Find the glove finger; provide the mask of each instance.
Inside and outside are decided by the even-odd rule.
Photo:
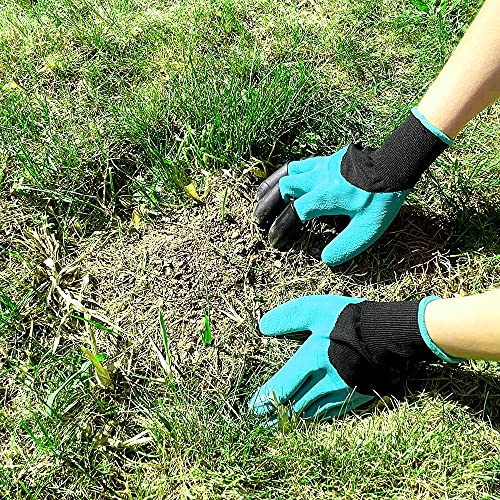
[[[254,210],[254,217],[257,223],[262,227],[269,227],[280,213],[282,213],[287,206],[281,195],[278,183],[275,183],[259,200]]]
[[[257,192],[257,200],[259,200],[274,186],[278,183],[279,179],[287,175],[288,175],[288,163],[286,163],[274,172],[263,181],[259,186]]]
[[[308,373],[304,368],[303,358],[309,356],[307,341],[284,366],[267,382],[258,389],[250,399],[249,404],[259,414],[266,414],[275,412],[277,405],[285,405],[298,389],[303,385]]]
[[[296,413],[300,414],[317,400],[330,392],[331,388],[329,381],[325,380],[326,372],[325,370],[320,370],[310,374],[310,375],[305,382],[295,393],[292,398],[293,408]]]
[[[343,204],[340,198],[338,200],[332,197],[331,193],[327,195],[320,189],[316,189],[302,196],[294,201],[295,209],[299,218],[303,223],[316,217],[327,215],[345,215],[346,211],[342,206]]]
[[[342,264],[359,254],[373,244],[382,234],[389,225],[392,220],[392,218],[385,223],[378,218],[365,213],[356,215],[351,220],[347,227],[328,244],[324,249],[322,253],[322,260],[327,264],[331,266]]]
[[[279,182],[280,191],[283,198],[286,202],[290,201],[292,199],[298,198],[313,190],[317,183],[317,178],[309,172],[293,175],[289,175],[280,179]]]
[[[323,324],[327,328],[332,329],[339,313],[347,304],[359,300],[341,296],[313,295],[298,298],[285,303],[267,312],[261,319],[259,325],[260,331],[267,336],[281,336],[289,333],[316,330],[319,323]],[[325,321],[326,314],[331,315],[331,321]]]
[[[320,162],[327,157],[311,157],[303,160],[290,162],[288,166],[288,174],[291,175],[301,174],[313,170]]]
[[[295,209],[294,202],[290,202],[272,224],[269,230],[269,240],[272,247],[278,249],[284,248],[287,245],[292,243],[298,239],[303,227],[303,224]]]

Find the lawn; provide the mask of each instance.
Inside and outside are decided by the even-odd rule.
[[[491,107],[470,123],[413,190],[396,221],[376,245],[347,264],[329,270],[318,258],[322,245],[336,233],[330,221],[316,223],[288,252],[274,251],[252,221],[255,192],[262,177],[286,160],[333,153],[353,140],[376,148],[417,103],[467,28],[482,3],[469,1],[321,0],[0,0],[0,497],[7,499],[237,499],[500,498],[500,364],[474,361],[452,367],[436,364],[417,366],[401,394],[387,396],[339,420],[313,424],[294,418],[283,429],[267,428],[247,407],[249,396],[285,362],[299,345],[293,340],[262,339],[257,320],[273,306],[308,293],[336,293],[378,300],[416,300],[430,294],[453,297],[500,287],[500,188],[499,103]]]

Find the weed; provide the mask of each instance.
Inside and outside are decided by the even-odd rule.
[[[200,331],[202,343],[206,346],[211,344],[213,340],[209,314],[207,312],[203,311],[203,313],[204,321],[202,330]]]

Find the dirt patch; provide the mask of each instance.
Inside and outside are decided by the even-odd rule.
[[[158,314],[160,308],[165,318],[174,369],[183,380],[192,380],[204,391],[246,393],[280,367],[297,347],[296,342],[262,338],[256,326],[262,314],[279,304],[302,295],[332,293],[381,300],[416,299],[432,293],[450,296],[468,279],[445,258],[442,251],[447,241],[447,234],[438,221],[419,218],[411,207],[406,207],[382,240],[362,256],[333,270],[319,260],[321,248],[336,231],[332,221],[317,224],[289,252],[278,252],[269,247],[264,236],[252,221],[256,180],[248,176],[234,177],[228,175],[217,178],[216,187],[208,197],[206,205],[193,205],[174,207],[152,225],[109,240],[106,244],[96,247],[84,265],[91,278],[91,296],[124,334],[116,341],[99,332],[99,348],[115,356],[121,356],[127,373],[149,378],[163,377],[163,373],[152,342],[163,351]],[[209,315],[213,339],[212,345],[203,345],[201,332],[205,314]],[[477,278],[477,271],[472,264],[467,270]]]
[[[222,177],[217,181],[218,187],[209,195],[206,205],[174,208],[152,226],[133,232],[95,249],[88,259],[85,270],[91,277],[93,299],[103,308],[109,318],[125,332],[123,338],[112,347],[106,344],[99,347],[114,350],[113,355],[126,354],[127,372],[153,377],[163,376],[152,342],[163,351],[158,311],[162,310],[167,327],[174,368],[182,378],[195,377],[204,391],[226,391],[237,386],[251,374],[273,371],[288,358],[295,345],[262,338],[256,325],[262,314],[277,304],[306,293],[325,293],[331,289],[324,265],[311,256],[295,252],[282,253],[269,248],[260,231],[252,222],[253,198],[256,184],[249,179]],[[209,315],[213,339],[212,345],[203,345],[201,333],[205,314]],[[100,341],[107,343],[105,336],[100,334]]]

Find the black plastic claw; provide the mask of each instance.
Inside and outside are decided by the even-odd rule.
[[[272,225],[269,231],[269,239],[271,246],[277,249],[280,249],[298,239],[300,233],[304,225],[300,219],[296,211],[292,200],[286,207]]]
[[[285,208],[286,204],[281,195],[278,182],[276,182],[262,197],[257,204],[254,211],[254,216],[257,222],[260,226],[265,228],[271,226],[274,220]]]
[[[268,177],[262,182],[258,188],[257,195],[257,200],[259,200],[273,187],[278,183],[279,179],[287,175],[288,173],[288,163],[285,164]]]

